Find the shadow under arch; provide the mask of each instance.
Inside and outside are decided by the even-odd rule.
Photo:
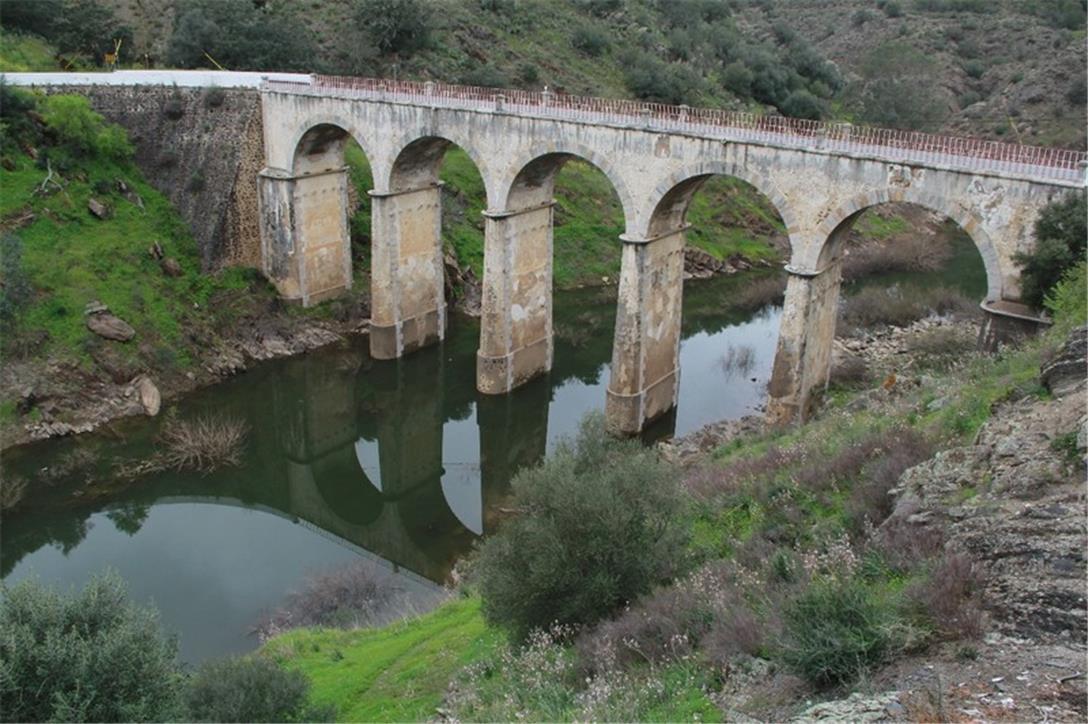
[[[301,175],[341,169],[345,164],[345,150],[349,142],[354,141],[360,147],[369,164],[373,162],[374,156],[366,139],[351,130],[351,125],[345,119],[336,117],[311,119],[302,125],[292,141],[292,172],[296,175]]]
[[[955,222],[971,239],[979,253],[986,272],[987,284],[986,301],[994,301],[1002,299],[1005,278],[1001,268],[996,246],[983,228],[982,219],[975,213],[957,204],[951,204],[940,196],[906,189],[883,189],[858,195],[836,208],[818,227],[822,241],[815,263],[818,271],[826,268],[841,258],[845,240],[857,219],[868,209],[886,204],[897,203],[914,205],[936,213]]]

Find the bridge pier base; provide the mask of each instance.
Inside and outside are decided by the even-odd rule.
[[[371,355],[377,359],[393,359],[444,339],[446,319],[441,231],[441,183],[414,189],[390,192],[368,192],[372,199],[372,273],[370,347]]]
[[[483,212],[486,219],[484,272],[482,296],[480,346],[477,355],[477,389],[484,394],[503,394],[550,370],[553,358],[552,304],[552,242],[553,202],[516,211]]]
[[[778,426],[804,420],[810,416],[828,382],[841,279],[841,259],[835,259],[823,270],[811,272],[791,270],[787,285],[777,347],[769,389],[766,418],[769,425]]]
[[[300,301],[305,306],[311,306],[351,288],[352,281],[350,243],[346,214],[348,177],[345,167],[298,175],[277,169],[265,169],[258,176],[258,198],[263,272],[285,299]]]
[[[623,246],[610,382],[607,390],[606,423],[614,433],[636,435],[649,423],[668,412],[676,405],[679,384],[679,348],[681,325],[684,252],[684,228],[654,238],[640,239],[622,237]]]

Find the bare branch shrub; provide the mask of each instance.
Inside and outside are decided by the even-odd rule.
[[[744,286],[733,299],[732,303],[736,308],[744,310],[755,310],[771,304],[780,303],[783,299],[786,286],[786,277],[781,275],[763,277]]]
[[[967,554],[959,552],[947,552],[938,559],[925,579],[909,588],[906,596],[929,621],[939,636],[950,639],[979,637],[982,633],[984,618],[979,594],[983,586],[981,573]]]
[[[956,290],[942,287],[923,290],[912,287],[905,288],[895,285],[887,288],[867,287],[843,300],[840,311],[841,331],[845,334],[850,334],[858,330],[883,325],[903,327],[931,315],[962,317],[970,317],[979,314],[978,304]]]
[[[164,467],[179,470],[191,470],[207,474],[221,467],[238,466],[241,462],[244,445],[248,432],[248,425],[240,419],[207,415],[190,420],[170,420],[164,426],[159,438],[162,450],[156,454],[161,455]]]
[[[750,345],[734,345],[730,344],[727,350],[718,363],[728,380],[738,376],[748,376],[755,363],[755,349]]]
[[[898,238],[886,243],[868,243],[855,246],[849,249],[843,259],[842,273],[844,280],[849,281],[872,275],[893,272],[918,271],[935,271],[940,269],[950,257],[951,249],[948,244],[934,243],[931,239],[919,236],[910,236],[906,238]]]

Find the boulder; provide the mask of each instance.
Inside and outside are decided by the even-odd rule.
[[[92,197],[88,202],[88,209],[91,214],[100,219],[108,219],[111,213],[109,207],[104,203]]]
[[[1085,383],[1088,372],[1088,327],[1081,327],[1072,332],[1059,350],[1041,365],[1040,382],[1057,397],[1065,396]]]
[[[161,407],[161,394],[157,388],[149,377],[144,376],[140,378],[137,384],[137,391],[144,410],[147,415],[153,417],[157,415]]]
[[[95,343],[89,350],[89,354],[99,368],[108,375],[113,383],[120,385],[132,380],[139,372],[139,366],[134,362],[124,357],[116,347],[102,343]]]
[[[87,316],[86,325],[89,330],[106,339],[123,342],[128,342],[136,335],[133,327],[123,320],[108,312],[97,312]]]
[[[178,261],[173,258],[167,257],[162,260],[161,265],[162,270],[165,275],[171,277],[179,277],[183,275],[183,270]]]

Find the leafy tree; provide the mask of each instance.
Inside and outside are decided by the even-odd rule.
[[[1072,267],[1084,262],[1088,245],[1088,206],[1084,193],[1073,193],[1045,208],[1036,223],[1034,230],[1036,241],[1035,249],[1028,253],[1019,253],[1013,258],[1021,267],[1022,300],[1036,308],[1042,308],[1046,296]]]
[[[592,415],[583,420],[577,440],[563,442],[541,466],[520,472],[513,481],[513,500],[520,513],[482,543],[475,568],[486,617],[520,637],[556,622],[563,624],[593,623],[675,575],[683,565],[689,528],[684,499],[673,471],[637,441],[613,439],[606,431],[601,415]]]
[[[312,36],[287,16],[269,7],[257,7],[249,0],[193,0],[180,6],[167,52],[167,59],[171,64],[185,68],[212,67],[209,56],[222,66],[234,70],[312,71],[319,68]]]
[[[426,46],[429,38],[429,27],[427,21],[428,8],[419,0],[360,0],[355,13],[356,22],[377,49],[383,54],[392,53],[409,54]]]
[[[627,86],[635,96],[641,99],[672,104],[692,103],[701,89],[702,81],[688,65],[675,63],[667,63],[649,53],[638,51],[629,51],[621,61]]]
[[[50,38],[57,20],[63,15],[63,6],[61,0],[5,0],[0,8],[0,27],[38,34]]]
[[[807,90],[801,89],[790,93],[782,105],[782,111],[787,115],[792,117],[815,120],[820,118],[823,112],[823,106],[817,98]]]
[[[873,49],[864,59],[860,68],[861,79],[848,90],[849,100],[864,121],[875,125],[918,130],[929,130],[938,127],[949,112],[935,80],[939,75],[936,62],[921,51],[903,43],[885,43]]]
[[[119,577],[112,573],[92,579],[79,594],[63,595],[30,579],[4,589],[0,599],[0,697],[3,701],[3,718],[8,721],[161,721],[177,718],[179,682],[175,641],[162,635],[156,611],[127,602],[125,586]]]

